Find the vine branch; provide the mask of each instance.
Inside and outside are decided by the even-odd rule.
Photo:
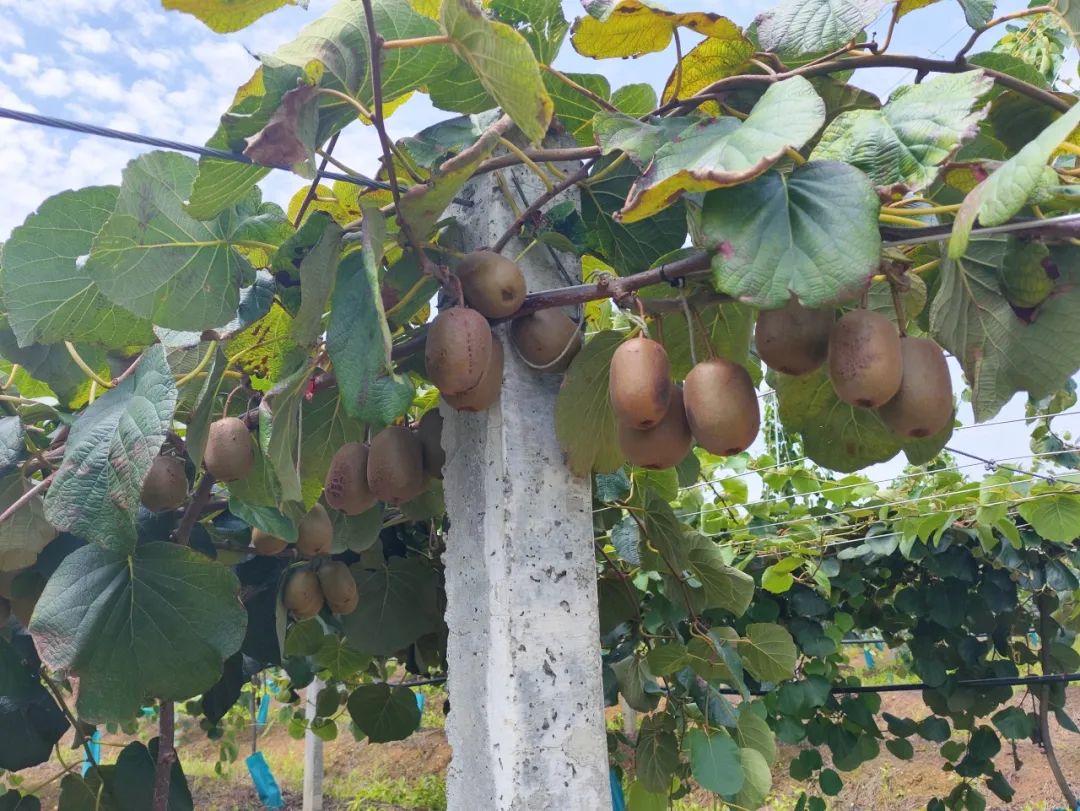
[[[173,701],[160,702],[159,718],[158,754],[155,769],[153,789],[153,811],[167,811],[169,804],[169,798],[172,766],[178,760],[174,742],[175,734],[175,710]]]
[[[1073,792],[1057,758],[1051,736],[1049,722],[1049,704],[1051,685],[1047,683],[1042,685],[1039,694],[1039,729],[1045,755],[1056,782],[1064,797],[1068,808],[1077,808],[1077,795]],[[1037,595],[1036,600],[1039,622],[1039,638],[1040,646],[1039,655],[1043,677],[1048,676],[1053,668],[1050,650],[1050,641],[1052,634],[1051,608],[1049,595],[1042,591]]]
[[[992,28],[1003,23],[1024,17],[1047,13],[1054,13],[1055,9],[1047,5],[1043,5],[1024,9],[1003,15],[991,20],[981,27],[974,30],[967,41],[956,54],[955,60],[962,60],[983,33]]]

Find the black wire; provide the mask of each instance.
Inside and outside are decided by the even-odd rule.
[[[1063,684],[1080,681],[1080,672],[1070,674],[1054,674],[1041,676],[988,678],[957,681],[954,686],[972,688],[1064,683]],[[829,692],[834,695],[915,691],[937,689],[923,682],[905,684],[845,686],[833,687]],[[741,695],[740,691],[734,689],[722,688],[715,691],[722,695]],[[754,689],[748,692],[752,695],[768,695],[772,690]]]
[[[48,116],[0,107],[0,117],[24,123],[39,125],[78,133],[179,151],[250,165],[259,165],[243,154],[112,129]],[[391,184],[362,176],[347,175],[342,173],[324,171],[319,174],[323,177],[378,190],[392,190]],[[291,171],[286,167],[272,167],[264,166],[264,168]]]

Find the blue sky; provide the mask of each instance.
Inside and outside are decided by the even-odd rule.
[[[24,109],[194,143],[206,141],[237,87],[256,68],[251,52],[269,51],[292,38],[300,27],[329,8],[332,0],[311,0],[308,10],[289,6],[232,35],[216,35],[189,15],[165,11],[155,2],[111,0],[0,0],[0,106]],[[124,163],[144,151],[141,147],[0,121],[0,188],[5,202],[0,207],[0,241],[46,197],[67,188],[118,182]],[[944,0],[907,16],[897,28],[892,51],[950,58],[970,34],[956,0]],[[635,60],[593,61],[578,57],[568,45],[555,64],[565,71],[586,71],[607,74],[613,87],[632,82],[649,82],[660,88],[673,66],[673,52],[651,55]],[[1027,433],[1022,423],[960,431],[953,445],[999,459],[1028,453]],[[355,126],[344,133],[335,154],[361,171],[374,172],[379,147],[371,129]],[[404,136],[447,116],[418,95],[397,111],[388,123],[394,137]],[[666,3],[672,9],[722,12],[743,26],[772,4],[755,0],[697,1]],[[912,73],[892,69],[860,72],[853,81],[883,97]],[[276,172],[263,184],[267,197],[283,204],[302,181]],[[900,460],[867,471],[874,478],[886,477],[903,466]],[[1022,417],[1023,399],[1017,397],[997,419]],[[582,14],[577,0],[563,0],[568,19]],[[1022,7],[1016,0],[998,5],[998,14]],[[1062,420],[1059,427],[1080,429],[1080,417]],[[883,37],[887,16],[869,28]],[[963,405],[960,416],[966,426],[972,423],[970,408]],[[1072,58],[1063,73],[1075,79],[1077,62]],[[1001,33],[990,32],[980,42],[987,48]]]

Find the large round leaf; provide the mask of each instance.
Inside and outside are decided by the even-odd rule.
[[[878,267],[880,251],[878,224],[879,199],[865,174],[847,164],[827,161],[809,163],[786,176],[773,172],[738,188],[714,190],[706,195],[697,239],[715,251],[713,267],[717,288],[737,298],[767,309],[783,306],[794,293],[806,306],[817,307],[846,297],[866,283]]]
[[[78,709],[81,718],[93,723],[132,718],[147,699],[181,700],[200,693],[214,685],[222,673],[224,660],[240,648],[246,626],[246,614],[238,599],[239,581],[229,569],[181,545],[155,541],[138,547],[130,556],[94,545],[85,546],[66,557],[48,582],[29,625],[43,661],[51,668],[65,670],[79,678]]]

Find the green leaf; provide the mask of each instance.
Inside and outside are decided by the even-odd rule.
[[[107,782],[121,810],[153,807],[155,777],[159,738],[154,738],[149,747],[140,741],[134,741],[125,746],[117,758],[115,768]],[[178,757],[171,766],[167,806],[168,811],[192,811],[194,806],[191,792]]]
[[[219,326],[233,319],[239,303],[239,287],[254,274],[250,265],[232,246],[234,219],[228,210],[209,222],[198,221],[183,211],[183,202],[189,198],[197,169],[195,161],[173,152],[151,152],[127,164],[115,209],[94,240],[84,271],[108,299],[156,325],[181,330],[200,330]]]
[[[575,475],[584,476],[593,471],[612,472],[623,464],[623,455],[617,440],[615,418],[608,395],[608,381],[611,358],[623,337],[619,332],[605,331],[593,336],[576,356],[567,371],[556,400],[555,411],[555,426],[559,443],[566,455],[569,468]]]
[[[1035,727],[1035,722],[1033,716],[1016,705],[999,711],[992,718],[993,724],[1007,740],[1023,740],[1029,738]]]
[[[0,693],[5,697],[0,704],[0,768],[11,771],[16,771],[48,761],[54,747],[70,726],[54,699],[22,660],[16,648],[6,640],[0,639]]]
[[[904,760],[911,760],[914,756],[914,748],[910,741],[904,738],[894,738],[886,741],[885,745],[889,752],[899,759]]]
[[[615,2],[604,2],[601,13],[576,19],[572,31],[572,45],[581,55],[594,58],[627,58],[666,50],[677,28],[684,27],[700,35],[725,39],[741,34],[737,26],[728,19],[715,14],[703,12],[674,13],[641,0],[619,0]]]
[[[408,687],[383,684],[359,685],[349,697],[347,705],[350,718],[372,743],[380,743],[405,739],[420,726],[421,714],[415,695]]]
[[[709,607],[719,608],[732,614],[737,617],[742,615],[748,608],[753,597],[755,587],[753,578],[747,574],[724,563],[721,548],[709,540],[697,536],[688,554],[689,569],[695,578],[700,581]]]
[[[42,549],[57,535],[56,530],[46,519],[40,496],[35,496],[0,525],[0,572],[10,572],[33,565]],[[14,472],[0,479],[0,511],[6,510],[25,494],[31,485],[20,472]]]
[[[676,203],[646,220],[626,225],[615,220],[614,215],[622,206],[638,172],[632,163],[626,162],[598,180],[582,187],[581,215],[587,229],[590,249],[602,257],[621,275],[627,275],[648,269],[661,257],[679,248],[684,244],[687,232],[685,208],[682,203]],[[594,176],[605,169],[617,158],[612,157],[599,161],[593,171]]]
[[[680,642],[661,642],[650,650],[646,658],[649,671],[658,676],[665,676],[677,671],[687,664],[687,648]]]
[[[73,424],[66,443],[64,459],[45,498],[45,515],[55,527],[116,551],[129,552],[136,540],[135,522],[143,482],[170,428],[177,397],[175,385],[162,346],[155,345],[144,352],[133,375],[94,401]]]
[[[303,28],[294,39],[271,54],[260,56],[262,65],[240,89],[207,146],[239,153],[247,147],[247,140],[263,130],[280,106],[284,96],[301,82],[350,94],[371,110],[373,98],[369,66],[370,52],[362,10],[351,0],[339,0],[322,16]],[[247,195],[252,187],[268,173],[269,169],[216,158],[200,158],[198,174],[186,208],[197,219],[211,219]],[[383,101],[393,102],[444,74],[453,64],[454,56],[449,46],[431,45],[419,48],[396,48],[382,52]],[[439,35],[438,23],[414,10],[409,0],[372,0],[376,28],[387,40]],[[357,118],[354,107],[338,99],[320,98],[316,143],[320,143]]]
[[[753,43],[734,25],[731,30],[713,32],[689,51],[669,76],[662,92],[662,101],[666,103],[673,100],[677,93],[680,98],[691,97],[716,81],[745,72],[755,49]],[[719,111],[716,102],[705,102],[701,109],[711,113]],[[655,104],[645,112],[655,108]]]
[[[940,164],[954,154],[962,142],[973,137],[989,108],[985,106],[973,110],[974,105],[993,85],[993,81],[981,71],[974,70],[962,74],[946,75],[898,90],[881,110],[856,110],[843,113],[829,124],[811,155],[811,160],[839,160],[848,162],[867,174],[875,186],[902,184],[914,190],[924,188],[936,178]]]
[[[163,0],[163,8],[187,13],[196,17],[217,33],[231,33],[246,27],[262,17],[286,5],[294,5],[307,6],[307,0]]]
[[[757,680],[764,682],[779,682],[793,677],[798,652],[790,633],[781,626],[769,623],[751,623],[745,630],[746,638],[739,641],[739,652],[746,668]]]
[[[22,795],[17,789],[10,789],[0,797],[0,811],[41,811],[41,802],[36,796],[28,795]]]
[[[407,558],[393,557],[383,569],[364,571],[358,565],[353,567],[353,574],[362,597],[358,609],[342,619],[347,638],[356,649],[365,653],[381,656],[393,655],[422,636],[437,629],[440,623],[435,576],[430,564],[423,558]]]
[[[643,719],[639,728],[635,750],[636,780],[648,791],[654,793],[663,793],[665,799],[670,789],[673,775],[680,765],[674,718],[666,713],[657,713]]]
[[[80,679],[77,706],[79,717],[90,722],[120,721],[133,718],[148,699],[183,700],[209,689],[221,676],[224,660],[240,648],[246,625],[246,612],[238,599],[239,583],[231,570],[188,548],[164,541],[142,544],[130,554],[89,544],[68,555],[49,579],[31,620],[30,631],[38,641],[43,660],[52,669],[64,669]]]
[[[413,388],[408,380],[394,372],[390,357],[391,341],[380,294],[379,271],[382,247],[383,220],[375,211],[367,210],[364,219],[363,250],[350,253],[340,264],[338,280],[332,301],[330,322],[327,332],[327,350],[334,365],[346,413],[357,419],[379,425],[388,424],[405,411],[412,402]]]
[[[650,712],[657,707],[660,698],[659,689],[650,692],[647,687],[656,687],[654,678],[645,659],[633,654],[610,665],[618,684],[619,691],[630,707],[639,712]]]
[[[604,109],[595,101],[570,87],[564,82],[550,73],[545,72],[542,80],[553,101],[555,115],[582,146],[591,146],[594,142],[594,117]],[[605,100],[611,97],[610,85],[606,77],[598,74],[584,73],[564,73],[566,77]]]
[[[229,501],[229,509],[232,514],[249,525],[282,540],[293,543],[297,540],[298,532],[296,522],[283,514],[272,506],[249,504],[233,496]]]
[[[832,769],[826,768],[820,774],[818,780],[822,793],[828,796],[837,796],[843,787],[843,782],[837,773]]]
[[[794,577],[790,572],[777,570],[776,566],[768,566],[762,574],[761,587],[773,594],[782,594],[790,590],[794,583]]]
[[[762,49],[788,57],[827,52],[838,48],[854,38],[876,19],[884,8],[889,4],[888,0],[785,0],[780,5],[758,16],[755,21],[759,43]]]
[[[519,31],[530,45],[538,61],[544,64],[553,62],[562,45],[569,27],[562,10],[562,6],[559,0],[492,0],[490,10],[502,21],[509,24]]]
[[[744,748],[739,749],[740,763],[744,776],[744,784],[735,797],[735,805],[740,808],[753,809],[760,808],[768,796],[772,786],[772,775],[769,762],[761,752],[753,748]]]
[[[291,337],[292,318],[281,305],[275,302],[266,315],[241,332],[228,342],[226,354],[234,360],[234,364],[253,378],[252,387],[259,391],[265,391],[280,380],[287,367],[286,361],[294,355],[297,347]]]
[[[1080,105],[1074,105],[1011,158],[999,167],[966,196],[956,216],[948,248],[948,256],[954,260],[963,257],[967,249],[972,229],[977,219],[982,226],[992,226],[1004,223],[1023,208],[1029,198],[1038,188],[1047,162],[1061,143],[1066,140],[1080,122]]]
[[[307,346],[314,344],[322,332],[322,320],[334,283],[340,256],[341,242],[344,231],[329,215],[322,212],[314,212],[304,223],[303,230],[316,229],[319,237],[301,261],[299,267],[301,294],[300,306],[293,320],[291,337],[298,345]]]
[[[701,240],[718,248],[712,260],[717,289],[762,308],[780,308],[794,295],[807,307],[822,307],[860,289],[879,266],[881,241],[878,229],[878,198],[865,174],[846,164],[830,161],[809,163],[786,175],[771,173],[738,188],[714,190],[706,195],[700,223]]]
[[[1072,543],[1080,534],[1080,496],[1057,492],[1049,488],[1032,488],[1031,495],[1032,500],[1022,501],[1016,506],[1022,518],[1029,523],[1036,532],[1045,539],[1062,543]]]
[[[644,116],[654,110],[658,105],[656,93],[652,86],[647,83],[632,83],[618,88],[612,92],[610,100],[619,112],[639,117]]]
[[[683,738],[683,747],[689,751],[691,771],[694,778],[703,788],[721,795],[731,795],[736,793],[742,788],[745,779],[738,746],[728,733],[721,730],[707,730],[699,728],[694,728],[687,731]]]
[[[851,406],[839,400],[830,382],[827,370],[823,368],[812,373],[797,377],[772,373],[769,379],[776,390],[780,419],[786,430],[799,432],[803,440],[805,454],[815,462],[835,471],[848,472],[890,459],[903,449],[914,465],[913,455],[921,460],[934,457],[952,436],[952,422],[940,434],[924,439],[904,442],[887,427],[875,411]]]
[[[706,119],[687,128],[659,148],[645,173],[635,182],[628,195],[624,207],[614,216],[622,223],[632,223],[652,216],[687,192],[701,192],[742,184],[764,173],[790,148],[799,148],[815,134],[825,122],[825,104],[807,80],[799,76],[770,85],[744,122],[732,117]]]
[[[282,380],[272,388],[259,404],[259,445],[266,458],[281,501],[301,504],[304,500],[298,457],[301,443],[301,428],[303,403],[313,368],[312,364],[305,364],[289,376]],[[288,510],[288,505],[281,504],[282,509]]]
[[[553,113],[553,104],[543,84],[536,58],[524,37],[508,25],[488,19],[471,0],[443,0],[440,15],[442,26],[460,57],[471,66],[482,85],[531,142],[540,142],[545,135]]]
[[[487,158],[498,144],[502,133],[506,127],[500,123],[486,129],[476,142],[440,165],[426,183],[416,185],[401,197],[400,214],[418,239],[426,239],[455,196],[483,160]]]
[[[668,794],[670,790],[670,785],[658,792],[650,792],[641,780],[637,779],[631,782],[626,792],[627,807],[633,811],[667,811],[669,807]]]
[[[62,192],[47,199],[22,225],[15,228],[3,246],[0,281],[10,326],[21,345],[67,341],[96,343],[111,349],[153,343],[153,335],[150,324],[109,301],[91,279],[81,259],[89,253],[92,241],[112,213],[117,200],[118,188],[113,185]]]
[[[949,740],[950,734],[949,722],[945,719],[934,716],[929,716],[918,723],[918,732],[921,737],[930,742],[942,743]]]
[[[724,302],[699,309],[694,319],[694,337],[696,353],[701,353],[707,342],[718,355],[744,366],[756,382],[761,380],[761,368],[759,363],[751,354],[750,349],[756,313],[752,307],[736,302]],[[690,350],[689,333],[684,312],[662,314],[662,329],[660,337],[669,358],[674,379],[683,379],[694,365]],[[673,297],[678,294],[672,287],[664,291]],[[708,336],[702,337],[701,326],[706,330]]]
[[[646,121],[640,121],[637,117],[619,112],[605,111],[596,113],[593,123],[596,140],[600,147],[603,155],[608,155],[615,151],[625,152],[641,166],[650,162],[661,147],[684,132],[689,126],[683,118],[656,118]]]
[[[943,258],[939,275],[938,290],[930,307],[930,335],[959,360],[972,390],[971,401],[976,421],[982,422],[994,416],[1017,391],[1027,391],[1034,400],[1051,395],[1080,368],[1080,326],[1074,316],[1080,301],[1080,265],[1072,250],[1052,249],[1051,258],[1060,273],[1053,292],[1040,306],[1034,319],[1029,322],[1016,315],[1002,292],[999,273],[1008,242],[1000,239],[973,240],[963,258]]]
[[[747,705],[740,710],[736,731],[736,739],[740,748],[756,750],[764,759],[767,765],[771,765],[775,762],[777,753],[775,737],[767,722]]]

